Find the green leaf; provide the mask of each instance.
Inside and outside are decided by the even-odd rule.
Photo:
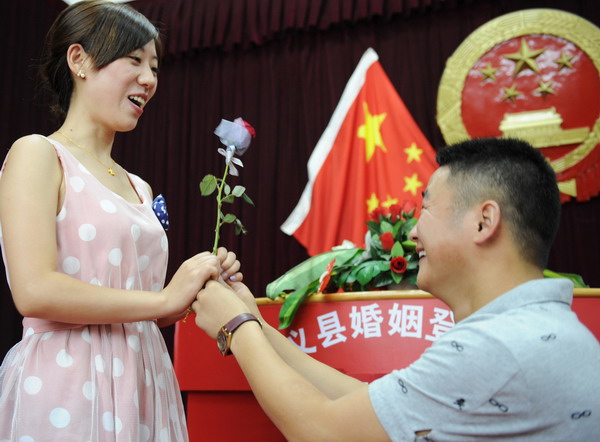
[[[238,185],[236,185],[233,190],[232,193],[235,197],[241,197],[244,193],[246,189],[245,188],[245,187]]]
[[[395,284],[399,284],[404,278],[404,274],[399,274],[392,271],[391,270],[391,275],[393,280]]]
[[[226,223],[232,223],[238,218],[233,214],[226,214],[223,218],[223,222]]]
[[[401,243],[403,247],[407,250],[414,251],[416,248],[416,243],[410,240],[406,240]]]
[[[544,278],[565,278],[570,279],[573,283],[575,288],[589,288],[589,285],[586,284],[581,276],[576,274],[568,273],[561,273],[552,271],[546,268],[543,272]]]
[[[334,272],[355,257],[362,254],[363,249],[356,248],[352,249],[340,249],[313,256],[297,265],[278,278],[267,285],[266,290],[266,294],[270,299],[274,299],[281,293],[287,291],[296,291],[301,288],[307,286],[317,280],[325,270],[327,265],[332,259],[336,258],[336,263],[334,267]]]
[[[234,195],[230,194],[231,195],[228,195],[224,198],[222,200],[223,203],[230,203],[230,204],[234,202],[235,200],[235,199]]]
[[[318,279],[316,282],[295,291],[285,298],[285,300],[279,312],[279,329],[284,329],[290,326],[301,304],[307,296],[318,288]]]
[[[382,233],[380,229],[380,225],[378,222],[372,221],[368,221],[366,222],[368,229],[372,232],[370,233],[379,235],[378,234]]]
[[[392,248],[391,253],[391,257],[395,257],[404,256],[404,250],[401,243],[399,242],[395,242]]]
[[[406,276],[405,275],[404,279],[407,283],[412,284],[416,286],[417,282],[417,273]]]
[[[413,270],[418,269],[418,260],[408,260],[407,266],[407,270]]]
[[[387,271],[389,272],[383,272],[378,275],[374,279],[371,283],[373,287],[384,287],[394,283],[394,281],[391,275],[392,271]]]
[[[379,235],[373,235],[371,238],[371,243],[370,252],[371,256],[373,259],[377,259],[380,257],[380,253],[384,252],[380,237]]]
[[[225,195],[229,195],[231,193],[231,189],[229,185],[225,183],[223,189],[223,190],[225,194]]]
[[[247,232],[246,228],[244,226],[240,220],[236,218],[235,221],[235,234],[237,235],[242,234],[246,234]]]
[[[381,233],[387,233],[385,232],[393,233],[394,228],[393,228],[392,224],[386,221],[382,221],[380,225],[381,227]]]
[[[386,261],[374,260],[366,261],[360,264],[353,269],[351,273],[356,277],[356,279],[361,285],[366,286],[373,279],[379,274],[386,269],[389,269],[389,265]]]
[[[214,175],[210,174],[209,174],[204,177],[200,183],[200,189],[201,195],[206,196],[212,194],[215,190],[217,186],[217,179]]]
[[[254,203],[250,197],[245,193],[242,196],[242,197],[244,200],[245,201],[253,206],[254,206]]]
[[[397,238],[398,233],[401,228],[402,228],[403,224],[403,222],[396,222],[393,227],[393,231],[392,231],[394,238]]]
[[[403,224],[401,230],[402,235],[407,236],[417,223],[419,219],[413,218],[409,219],[407,219]]]

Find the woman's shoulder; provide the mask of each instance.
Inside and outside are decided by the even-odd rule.
[[[46,168],[52,165],[58,165],[58,160],[57,153],[53,144],[50,139],[41,135],[32,134],[21,137],[14,142],[8,152],[6,159],[6,164],[15,163],[21,164],[26,163],[29,167]]]
[[[39,152],[44,150],[48,152],[54,152],[54,146],[50,139],[42,135],[36,134],[29,134],[31,135],[26,135],[16,140],[12,145],[10,151],[16,151],[27,150],[25,151],[34,150]]]

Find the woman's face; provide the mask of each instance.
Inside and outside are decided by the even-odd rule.
[[[158,60],[154,41],[152,40],[144,46],[122,57],[115,60],[99,70],[86,71],[86,78],[83,82],[81,95],[92,118],[96,122],[106,126],[109,130],[120,131],[128,131],[134,129],[146,106],[156,91],[158,80]]]

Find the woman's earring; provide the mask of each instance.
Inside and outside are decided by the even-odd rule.
[[[79,70],[76,75],[80,78],[85,79],[86,77],[85,73],[81,70]]]

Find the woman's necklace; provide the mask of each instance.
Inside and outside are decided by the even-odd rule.
[[[57,132],[70,142],[77,147],[90,155],[100,164],[104,167],[107,168],[107,173],[111,175],[111,176],[115,176],[116,174],[114,169],[113,169],[115,165],[115,161],[111,158],[112,164],[113,162],[112,166],[108,167],[98,159],[96,155],[91,151],[88,150],[70,138],[59,130],[57,130]]]

